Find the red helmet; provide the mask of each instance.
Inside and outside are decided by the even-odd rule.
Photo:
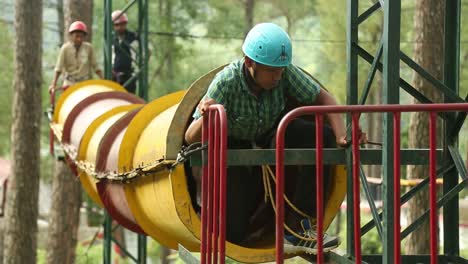
[[[128,22],[128,19],[127,15],[120,10],[116,10],[111,13],[113,24],[117,24],[126,23]]]
[[[85,34],[89,33],[87,31],[87,27],[85,23],[81,21],[74,21],[70,26],[68,32],[71,33],[75,31],[80,31],[85,33]]]

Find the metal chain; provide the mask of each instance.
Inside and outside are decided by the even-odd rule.
[[[201,142],[197,142],[187,146],[183,146],[181,150],[179,152],[176,161],[173,165],[172,167],[178,166],[177,165],[185,162],[188,160],[190,156],[197,152],[208,149],[206,143],[204,146]]]
[[[141,165],[129,171],[119,173],[114,171],[97,172],[94,163],[86,160],[77,160],[77,151],[76,147],[70,144],[64,144],[60,142],[63,149],[65,153],[76,166],[79,170],[94,178],[99,181],[100,180],[105,179],[113,181],[128,182],[137,178],[149,175],[164,170],[169,170],[174,167],[177,162],[170,160],[160,159],[150,163],[146,165],[141,164]],[[62,134],[59,128],[55,125],[51,123],[51,127],[54,133],[57,138]]]

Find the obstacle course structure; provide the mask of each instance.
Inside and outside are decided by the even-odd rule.
[[[85,81],[69,88],[60,96],[55,109],[53,121],[51,125],[68,158],[77,169],[78,176],[84,188],[94,202],[105,207],[110,216],[123,226],[137,233],[150,236],[166,247],[177,249],[179,244],[192,251],[198,251],[200,247],[200,219],[192,205],[184,164],[177,159],[178,154],[182,148],[185,129],[191,121],[192,112],[205,92],[215,73],[223,67],[219,67],[196,81],[188,89],[164,96],[146,104],[139,98],[127,92],[115,83],[107,81]],[[248,245],[238,245],[227,242],[226,252],[228,256],[242,262],[264,262],[273,260],[275,249],[273,235],[256,241]],[[325,227],[329,226],[338,211],[345,194],[345,172],[342,166],[336,166],[325,213],[326,217]]]
[[[168,163],[152,164],[157,158],[175,162],[183,140],[183,132],[190,118],[190,114],[212,78],[213,71],[200,79],[185,94],[171,94],[143,106],[141,101],[131,99],[113,98],[117,101],[129,107],[116,110],[105,117],[96,116],[88,128],[82,127],[80,132],[71,133],[65,144],[71,143],[79,153],[72,160],[95,160],[94,171],[80,175],[80,179],[93,200],[106,206],[110,214],[131,230],[152,236],[164,245],[175,247],[180,244],[192,251],[199,251],[200,228],[199,218],[189,203],[190,197],[184,188],[187,184],[181,175],[185,175],[183,167],[167,168]],[[384,104],[400,104],[399,92],[401,88],[423,103],[433,103],[400,77],[400,62],[403,62],[429,81],[444,94],[446,103],[462,103],[467,101],[458,95],[460,35],[460,0],[446,2],[445,34],[444,39],[445,46],[444,81],[438,81],[399,49],[401,1],[379,1],[362,13],[358,13],[359,0],[348,0],[348,31],[347,35],[348,65],[347,105],[364,104],[377,70],[382,71]],[[429,210],[417,221],[401,232],[400,237],[394,235],[400,231],[394,217],[400,205],[406,202],[418,192],[429,185],[429,179],[424,180],[398,199],[393,196],[399,187],[395,179],[396,172],[395,161],[395,121],[391,113],[385,113],[383,124],[383,150],[361,149],[360,160],[362,164],[382,164],[384,173],[383,180],[383,211],[379,213],[369,192],[365,175],[359,170],[360,179],[372,212],[373,220],[356,230],[356,216],[351,205],[347,210],[347,222],[346,255],[330,254],[330,258],[338,263],[361,262],[377,263],[430,262],[431,256],[400,256],[397,239],[403,239],[420,225],[429,215]],[[458,256],[460,251],[458,221],[459,216],[458,193],[466,186],[467,172],[458,150],[457,138],[466,116],[466,112],[461,111],[453,113],[440,114],[446,124],[444,128],[445,143],[441,153],[437,154],[437,177],[443,177],[443,194],[436,206],[443,209],[444,253],[436,258],[441,262],[465,261]],[[374,57],[360,46],[358,37],[359,25],[380,9],[384,14],[384,29],[380,45]],[[137,2],[139,6],[139,30],[142,34],[141,44],[139,93],[144,99],[147,94],[147,33],[148,3],[143,0],[129,2],[124,11]],[[328,164],[347,164],[347,205],[353,204],[353,190],[358,189],[353,180],[352,150],[324,150],[323,163]],[[253,151],[228,151],[227,165],[238,165],[275,164],[273,150]],[[267,249],[245,249],[226,243],[226,255],[245,262],[261,262],[271,260],[275,250],[271,246]],[[360,256],[356,240],[375,226],[383,244],[383,254],[379,256]],[[400,164],[429,164],[435,167],[434,160],[428,163],[429,150],[400,150],[401,156]],[[106,77],[110,78],[110,45],[112,0],[105,1]],[[372,64],[362,96],[358,96],[358,57]],[[309,152],[286,150],[293,158],[286,157],[286,163],[315,163]],[[170,214],[161,207],[156,214],[153,206],[141,201],[162,199],[160,195],[173,198],[166,200],[174,210]],[[103,178],[96,187],[94,177],[99,177],[99,173],[110,175],[117,169],[114,175],[126,175],[130,178],[117,183]],[[63,143],[64,122],[69,113],[58,114],[63,120],[54,119],[54,128],[59,139]],[[153,135],[163,141],[160,146],[139,142],[148,142]],[[132,174],[147,175],[124,185],[125,180],[132,180]],[[185,99],[186,105],[183,109],[185,118],[180,118],[177,114]],[[76,138],[85,138],[88,146],[77,144]],[[192,164],[199,165],[207,163],[194,157]],[[104,132],[113,129],[119,132],[109,136]],[[125,93],[115,86],[110,92]],[[102,147],[97,143],[107,141],[108,146]],[[179,212],[180,206],[185,209],[185,216]],[[137,117],[144,121],[132,123]],[[62,111],[57,104],[56,113]],[[118,155],[111,150],[119,149]],[[191,259],[187,252],[181,253]],[[144,253],[143,245],[139,246]]]

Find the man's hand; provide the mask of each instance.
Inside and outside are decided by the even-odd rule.
[[[216,101],[213,99],[211,99],[201,100],[198,106],[198,110],[199,110],[201,115],[203,115],[207,112],[210,105],[216,104]]]
[[[53,83],[49,86],[48,91],[50,95],[56,88],[56,84]]]
[[[202,130],[203,118],[199,118],[192,121],[185,134],[185,139],[186,143],[190,144],[201,141],[202,135]],[[204,100],[201,100],[197,107],[197,108],[200,112],[202,116],[208,111],[209,106],[218,103],[213,99],[208,99]]]
[[[341,136],[336,138],[336,142],[337,146],[341,147],[345,147],[348,146],[348,142],[347,141],[346,136]]]
[[[338,136],[337,135],[336,142],[339,147],[347,147],[352,144],[351,140],[349,140],[346,138],[346,134]],[[359,128],[358,135],[359,140],[359,144],[365,144],[368,142],[367,135],[366,133],[362,132],[362,130],[363,129]]]
[[[104,78],[103,74],[101,70],[96,70],[96,72],[95,72],[98,76],[99,78],[103,80]]]

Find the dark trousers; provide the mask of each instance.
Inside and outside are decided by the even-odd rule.
[[[118,83],[122,85],[123,85],[133,76],[132,73],[133,72],[115,72],[114,75],[113,80]],[[136,90],[136,79],[133,80],[125,86],[126,90],[131,93],[134,94],[135,94]]]
[[[262,200],[264,193],[261,169],[259,166],[230,166],[227,171],[228,175],[227,180],[227,239],[231,242],[239,244],[244,241],[251,227],[251,217],[259,206]],[[310,215],[315,215],[316,210],[315,199],[316,182],[315,173],[315,166],[309,165],[301,165],[299,166],[286,166],[285,171],[286,175],[285,180],[286,185],[285,190],[292,203],[302,211]],[[290,123],[286,131],[285,140],[285,144],[286,148],[315,148],[315,123],[301,119],[296,119]],[[297,230],[300,221],[303,217],[293,212],[286,205],[286,220],[291,227]],[[252,148],[251,142],[243,140],[236,140],[229,137],[228,142],[228,149],[245,149]],[[330,127],[324,126],[324,147],[334,147],[336,143],[335,137]],[[276,136],[273,133],[262,138],[261,142],[257,142],[257,145],[267,148],[274,148]],[[329,186],[330,169],[329,166],[324,166],[324,194]]]

